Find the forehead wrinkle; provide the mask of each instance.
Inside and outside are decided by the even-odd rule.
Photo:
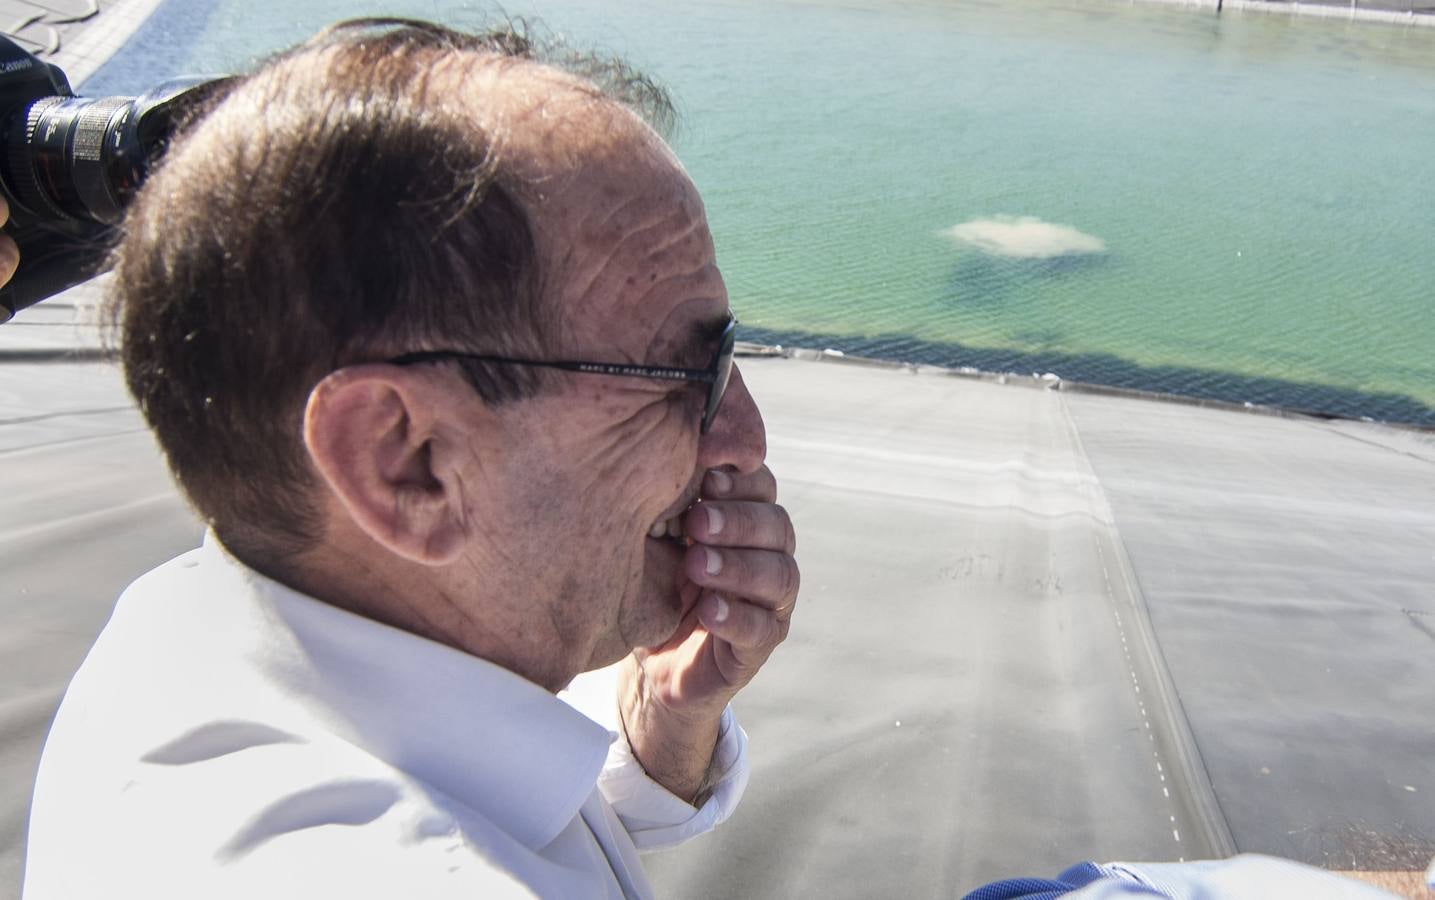
[[[697,267],[663,277],[652,283],[636,298],[641,305],[646,305],[652,294],[659,292],[667,292],[680,295],[676,303],[657,325],[655,335],[662,332],[664,327],[675,317],[681,316],[683,311],[689,304],[706,300],[722,301],[725,295],[719,270],[715,263],[709,261]],[[719,320],[720,316],[703,316],[698,320],[700,324],[708,324]]]
[[[629,194],[620,201],[604,212],[602,218],[591,226],[583,229],[587,233],[600,234],[607,230],[612,221],[631,207],[644,201],[646,198],[638,194]],[[585,215],[585,219],[591,217]]]
[[[655,294],[664,294],[675,297],[665,314],[652,325],[650,336],[641,352],[636,355],[624,352],[627,361],[664,366],[683,365],[697,355],[698,350],[710,347],[726,322],[727,305],[719,271],[715,263],[708,261],[697,267],[662,277],[647,285],[631,302],[641,312],[661,308],[661,304],[652,299]],[[693,304],[710,300],[723,305],[723,314],[711,316],[705,315],[695,321],[691,321],[677,332],[668,328],[674,319],[683,319]]]
[[[634,236],[629,234],[619,241],[612,251],[603,255],[598,265],[594,267],[573,293],[580,297],[586,297],[593,291],[596,284],[618,259],[621,249]],[[639,201],[638,197],[631,197],[616,208],[609,211],[600,224],[599,229],[626,208]],[[573,254],[571,246],[564,252],[564,262],[570,264]],[[581,278],[583,273],[573,273],[573,279]]]
[[[685,240],[701,229],[705,230],[705,220],[701,213],[690,209],[688,204],[681,202],[654,202],[654,197],[641,195],[633,195],[614,209],[609,211],[598,225],[591,229],[583,229],[584,234],[601,240],[604,234],[604,228],[619,214],[632,206],[652,202],[656,209],[651,215],[635,217],[634,225],[621,226],[622,235],[609,251],[609,257],[621,255],[628,245],[647,236],[656,230],[670,228],[677,219],[681,226],[673,229],[672,238],[661,241],[647,250],[647,255],[656,255]]]
[[[689,216],[685,227],[672,229],[669,238],[658,243],[649,250],[648,256],[657,256],[665,253],[676,245],[692,239],[701,241],[704,250],[708,249],[711,244],[705,220],[697,216]],[[668,223],[668,219],[663,219],[644,229],[645,233],[664,226]],[[682,215],[681,211],[675,210],[670,218]]]
[[[655,231],[663,236],[650,245],[642,248],[641,253],[636,261],[660,261],[676,246],[695,238],[700,241],[702,250],[710,250],[711,242],[707,238],[705,222],[699,217],[686,215],[682,209],[674,209],[664,215],[657,216],[651,223],[629,230],[612,248],[602,269],[608,268],[609,262],[628,258],[631,245],[649,239]]]
[[[705,315],[689,321],[682,328],[665,334],[666,330],[675,317],[681,317],[690,304],[710,299],[721,300],[721,292],[703,290],[708,278],[718,274],[717,266],[710,264],[698,270],[672,279],[693,282],[694,286],[689,295],[671,309],[656,326],[645,348],[642,362],[652,365],[698,368],[708,363],[722,331],[726,327],[729,312],[725,304],[723,312],[715,315]]]
[[[689,236],[704,223],[701,213],[692,216],[689,185],[682,185],[676,192],[677,202],[662,202],[646,191],[628,192],[611,204],[598,202],[588,193],[568,185],[541,214],[537,209],[535,228],[549,258],[566,284],[565,295],[586,298],[617,261],[626,260],[631,243],[649,236],[655,229],[666,228],[674,218],[687,219],[670,240],[664,240],[650,251],[654,256]],[[566,214],[574,216],[577,240],[564,236],[561,223]],[[614,223],[634,208],[654,206],[652,213],[633,215],[633,224]],[[598,245],[602,250],[580,253],[576,252],[583,244]],[[575,259],[586,259],[590,254],[595,258],[586,265],[575,264]],[[616,232],[616,240],[608,237]]]
[[[662,264],[662,258],[675,245],[691,238],[701,227],[701,220],[690,220],[684,228],[677,230],[672,238],[650,248],[644,248],[641,255],[631,253],[632,245],[658,229],[667,227],[672,216],[667,216],[639,230],[627,233],[606,253],[573,293],[579,298],[588,298],[598,289],[598,285],[605,280],[621,284],[624,277],[637,275],[632,271],[624,272],[618,268],[634,270],[650,267],[656,268]],[[690,272],[674,273],[669,272],[647,284],[636,299],[645,300],[665,282],[690,274]],[[701,269],[713,266],[710,260],[704,259]],[[668,262],[670,268],[674,263]]]

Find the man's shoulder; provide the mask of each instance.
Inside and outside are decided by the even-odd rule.
[[[523,842],[510,823],[470,797],[450,793],[441,768],[423,763],[422,749],[442,737],[442,717],[396,708],[393,683],[371,684],[385,665],[367,650],[410,639],[283,591],[203,548],[158,567],[132,583],[68,691],[47,742],[36,783],[27,864],[27,898],[136,893],[157,897],[377,895],[583,896],[588,885]],[[341,658],[324,641],[350,636]],[[383,721],[356,725],[355,715]]]
[[[297,723],[220,715],[167,735],[153,734],[150,749],[124,757],[93,745],[77,753],[67,746],[48,749],[36,790],[27,867],[27,897],[100,896],[116,886],[145,886],[145,896],[320,896],[341,894],[419,896],[457,890],[475,891],[477,896],[532,897],[521,862],[531,854],[494,822],[360,748],[319,729],[295,727]]]
[[[122,592],[106,624],[68,685],[46,745],[46,755],[71,743],[80,745],[88,759],[138,756],[173,734],[217,718],[244,718],[242,696],[253,688],[241,638],[236,637],[245,624],[235,605],[222,595],[234,589],[201,566],[203,547],[182,554],[140,576]]]

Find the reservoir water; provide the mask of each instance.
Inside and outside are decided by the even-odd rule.
[[[705,196],[724,274],[746,339],[914,361],[1005,371],[1056,373],[1067,379],[1435,426],[1435,29],[1100,0],[624,0],[532,0],[507,6],[578,42],[621,53],[672,88],[684,119],[675,146]],[[170,73],[237,70],[335,20],[368,11],[348,0],[169,0],[82,92],[133,92]],[[402,0],[382,8],[459,24],[478,24],[493,7]]]

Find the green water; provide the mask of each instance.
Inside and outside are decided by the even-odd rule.
[[[750,336],[954,365],[1052,371],[1069,378],[1435,424],[1435,28],[1404,27],[1113,2],[851,0],[698,2],[534,0],[509,11],[531,13],[576,41],[622,52],[673,88],[685,118],[676,146],[705,197],[735,308]],[[133,89],[172,71],[230,69],[361,9],[336,0],[169,2],[86,90]],[[940,235],[958,223],[1001,215],[1035,217],[1098,238],[1105,252],[1040,259],[998,257]],[[477,21],[471,6],[402,1],[385,8],[453,22]]]

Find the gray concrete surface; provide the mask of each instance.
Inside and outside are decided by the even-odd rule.
[[[1424,868],[1435,851],[1435,435],[1368,425],[1278,419],[1074,394],[1067,402],[1111,506],[1224,814],[1241,849],[1291,857],[1333,868]]]
[[[100,324],[100,308],[103,287],[108,275],[85,282],[20,312],[10,321],[0,326],[0,362],[93,359],[101,354],[104,341]]]
[[[1174,859],[1211,854],[1165,729],[1162,689],[1138,664],[1139,623],[1108,511],[1055,392],[902,372],[787,361],[746,361],[742,367],[768,417],[772,465],[798,531],[805,590],[791,639],[738,709],[753,735],[754,787],[734,822],[698,847],[647,860],[656,881],[671,897],[948,896],[992,878],[1058,870],[1082,858]]]
[[[18,896],[31,786],[42,742],[66,684],[108,616],[118,592],[140,572],[196,544],[201,531],[175,493],[152,440],[110,367],[97,364],[0,364],[0,599],[0,844],[0,898]]]

